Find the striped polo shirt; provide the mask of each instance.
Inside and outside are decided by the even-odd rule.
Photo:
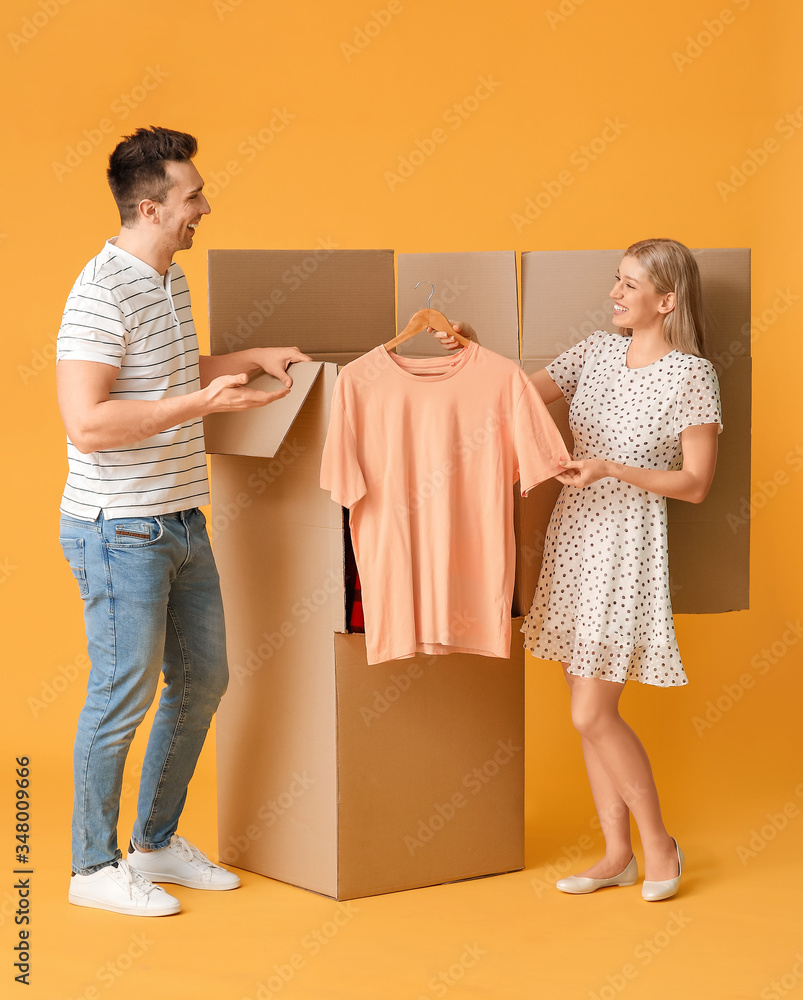
[[[119,371],[108,398],[156,400],[182,395],[200,389],[198,344],[191,311],[189,288],[181,266],[172,262],[165,278],[141,259],[115,246],[111,239],[82,271],[67,300],[57,341],[57,360],[79,360],[114,365]],[[63,514],[93,521],[100,512],[117,517],[146,516],[176,512],[209,503],[203,421],[200,417],[118,449],[81,454],[68,439],[68,476],[61,504]]]

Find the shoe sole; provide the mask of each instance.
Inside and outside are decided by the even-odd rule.
[[[638,879],[632,881],[612,883],[605,886],[600,886],[585,890],[579,890],[559,889],[559,891],[569,894],[579,895],[584,894],[590,894],[604,888],[621,887],[631,886],[637,884]]]
[[[117,906],[111,903],[94,900],[68,893],[69,902],[74,905],[102,909],[126,915],[149,917],[154,917],[174,915],[181,911],[180,902],[173,907],[159,910],[147,910]]]
[[[152,872],[138,868],[133,869],[152,882],[174,884],[189,888],[218,891],[224,891],[238,888],[241,884],[239,878],[236,884],[226,885],[217,885],[204,882],[200,883],[187,879],[182,879],[177,876],[167,876],[160,873]]]
[[[662,895],[658,895],[644,896],[642,892],[642,898],[646,901],[660,901],[668,899],[674,897],[679,892],[679,887],[675,889]]]

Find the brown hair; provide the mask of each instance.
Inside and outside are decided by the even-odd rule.
[[[172,184],[165,168],[167,162],[190,161],[197,151],[197,140],[189,134],[159,127],[152,126],[148,128],[139,128],[131,135],[125,137],[110,154],[107,178],[119,211],[122,225],[130,228],[136,223],[138,205],[144,199],[151,199],[159,204],[163,203]]]
[[[675,293],[675,308],[663,318],[663,335],[668,344],[678,351],[704,357],[704,327],[701,286],[698,265],[691,251],[683,244],[675,240],[662,238],[644,240],[633,244],[625,252],[625,256],[635,257],[642,266],[659,294]],[[632,335],[632,329],[623,329],[623,334]]]

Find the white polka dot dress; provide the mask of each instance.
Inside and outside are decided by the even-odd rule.
[[[546,535],[542,567],[533,605],[522,627],[525,647],[541,658],[568,663],[571,674],[621,682],[632,680],[659,686],[679,686],[687,683],[674,631],[669,587],[666,504],[664,497],[606,477],[582,489],[564,485],[556,503]],[[625,363],[630,337],[598,331],[556,359],[547,369],[570,403],[569,417],[576,459],[598,458],[644,468],[670,470],[682,468],[681,430],[695,424],[721,423],[718,379],[710,361],[674,350],[651,365],[630,370]]]

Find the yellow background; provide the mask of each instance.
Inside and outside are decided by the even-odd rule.
[[[4,281],[4,478],[0,581],[5,627],[0,829],[0,991],[38,998],[127,997],[474,998],[731,998],[803,995],[801,681],[801,508],[800,329],[803,312],[800,241],[803,92],[799,65],[803,12],[793,0],[678,0],[669,7],[628,0],[501,0],[487,5],[413,0],[265,3],[255,0],[125,4],[111,0],[12,0],[2,8],[3,190],[0,243]],[[650,752],[667,821],[688,854],[681,895],[654,907],[641,902],[638,887],[568,898],[545,885],[596,858],[600,842],[559,668],[531,660],[528,669],[527,870],[514,875],[357,901],[346,913],[329,900],[246,873],[237,893],[182,893],[182,916],[146,922],[67,904],[72,736],[86,678],[80,601],[57,544],[57,508],[67,466],[54,389],[54,342],[66,296],[80,269],[119,227],[103,171],[117,138],[142,124],[163,124],[197,134],[213,211],[180,261],[189,277],[200,340],[206,343],[205,250],[211,247],[309,248],[326,239],[343,248],[391,247],[399,251],[608,248],[656,235],[677,237],[692,247],[752,247],[754,340],[751,611],[676,621],[690,685],[679,691],[628,688],[622,708]],[[27,992],[13,981],[13,758],[25,754],[33,759],[33,984]],[[209,740],[190,793],[181,831],[215,854],[214,747]],[[517,231],[513,216],[567,168],[573,179],[533,223]],[[439,127],[446,138],[399,184],[387,179]],[[130,758],[120,831],[128,838],[142,738]],[[602,133],[608,118],[626,127],[586,168],[582,148]],[[484,99],[468,100],[485,80]]]

